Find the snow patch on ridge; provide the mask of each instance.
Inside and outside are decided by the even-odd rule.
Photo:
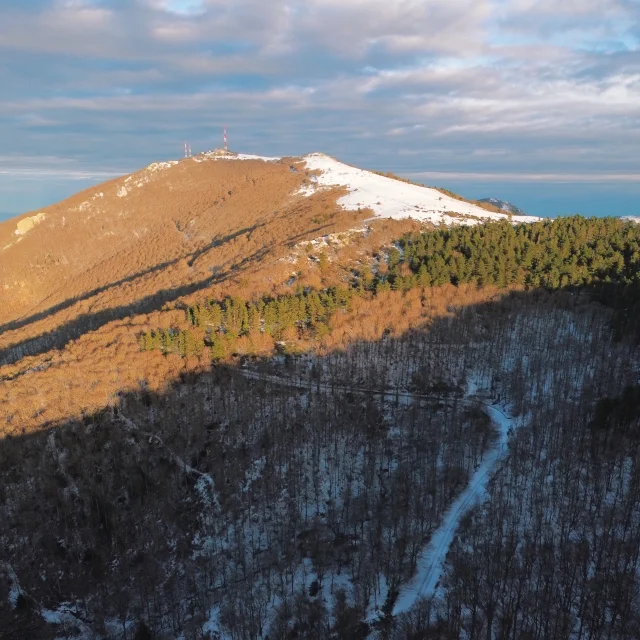
[[[121,198],[126,196],[131,193],[134,187],[140,188],[152,180],[152,174],[169,169],[178,164],[179,161],[173,160],[174,161],[158,162],[152,163],[145,169],[135,174],[130,175],[124,179],[124,183],[117,188],[116,195]]]
[[[46,215],[45,213],[41,212],[33,216],[28,217],[24,218],[17,223],[16,229],[14,233],[19,236],[25,235],[27,233],[37,225],[41,223],[45,219]]]
[[[267,162],[276,162],[282,159],[279,157],[267,157],[255,155],[247,154],[237,154],[234,159],[243,160],[261,160]]]
[[[464,224],[471,225],[490,220],[500,220],[511,219],[514,223],[527,222],[534,222],[541,219],[533,216],[512,216],[488,211],[478,206],[452,198],[435,189],[405,182],[346,165],[324,154],[314,153],[303,157],[307,169],[320,172],[312,180],[311,184],[304,186],[297,195],[310,196],[320,188],[345,187],[349,193],[338,200],[338,204],[348,210],[371,209],[377,217],[398,219],[411,218],[436,224]]]
[[[429,598],[434,595],[442,574],[447,554],[463,518],[477,504],[486,497],[487,486],[499,462],[507,451],[509,434],[517,425],[516,420],[505,413],[506,407],[482,402],[498,433],[498,439],[495,445],[486,453],[482,462],[473,475],[467,487],[453,502],[445,513],[441,524],[433,533],[429,542],[418,556],[416,573],[412,580],[401,589],[393,609],[394,616],[407,612],[422,598]],[[480,385],[476,379],[470,379],[468,386],[466,398],[476,397]]]
[[[215,160],[238,160],[242,161],[251,160],[258,160],[266,162],[277,162],[282,159],[279,157],[268,157],[256,155],[248,154],[222,154],[214,155]]]
[[[220,149],[204,152],[192,157],[192,161],[199,163],[208,160],[212,160],[216,161],[221,160],[237,160],[241,161],[254,160],[258,160],[266,162],[278,162],[282,159],[279,157],[271,157],[248,154],[239,154],[231,152],[226,152]]]
[[[146,171],[151,172],[155,172],[168,169],[178,164],[178,161],[167,161],[163,162],[156,162],[149,165],[146,169]]]

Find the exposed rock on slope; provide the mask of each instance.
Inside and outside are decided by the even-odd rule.
[[[24,218],[17,223],[16,231],[14,233],[17,235],[23,235],[27,233],[35,226],[43,221],[46,217],[44,213],[39,213],[35,215],[25,218]]]

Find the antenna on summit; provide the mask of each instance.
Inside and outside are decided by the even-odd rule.
[[[187,158],[188,158],[192,156],[191,149],[191,145],[187,142],[185,142],[184,145],[184,157]]]
[[[223,134],[224,146],[224,150],[226,154],[228,151],[227,131],[227,127],[225,124]]]

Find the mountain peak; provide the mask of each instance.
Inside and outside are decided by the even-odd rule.
[[[480,199],[477,201],[481,203],[489,204],[506,213],[512,215],[527,215],[524,211],[515,205],[510,202],[499,199],[492,197]]]

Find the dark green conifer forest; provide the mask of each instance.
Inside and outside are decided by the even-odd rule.
[[[511,225],[507,221],[470,227],[460,226],[403,237],[398,244],[404,252],[404,260],[411,268],[414,275],[409,282],[402,281],[394,260],[393,280],[398,280],[401,286],[414,286],[417,279],[421,285],[473,282],[480,286],[490,284],[501,286],[516,284],[552,289],[608,283],[631,284],[640,281],[640,229],[637,225],[612,218],[585,218],[575,216],[531,224]]]

